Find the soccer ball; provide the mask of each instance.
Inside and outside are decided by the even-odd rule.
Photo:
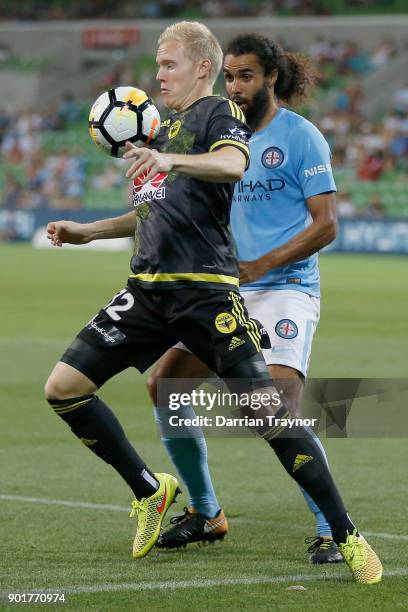
[[[152,100],[144,91],[130,86],[122,86],[110,90],[100,95],[92,106],[89,116],[89,129],[92,140],[101,150],[110,155],[120,157],[126,150],[125,144],[128,140],[138,146],[151,142],[159,133],[161,122],[159,113]]]

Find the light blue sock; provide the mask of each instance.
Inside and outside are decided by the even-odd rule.
[[[177,431],[178,436],[182,433],[184,437],[160,437],[170,457],[182,479],[187,487],[190,500],[190,506],[211,519],[219,512],[220,508],[212,483],[207,460],[207,446],[202,430],[198,427],[194,427],[193,431],[187,427],[182,432],[179,427]],[[155,408],[155,419],[162,433],[162,425],[167,423],[169,414],[176,415],[180,418],[195,418],[195,413],[191,406],[182,406],[175,412]]]
[[[332,533],[329,525],[326,519],[323,514],[308,493],[302,489],[301,490],[303,495],[308,506],[311,511],[315,516],[316,523],[317,533],[320,537],[327,536],[332,537]],[[328,466],[327,457],[323,446],[320,440],[316,434],[311,430],[310,431],[314,439],[314,440],[321,450],[323,454],[325,460]]]

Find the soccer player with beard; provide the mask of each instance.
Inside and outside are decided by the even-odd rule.
[[[203,24],[183,22],[168,27],[160,37],[157,55],[158,73],[162,94],[169,108],[175,111],[162,127],[156,142],[158,149],[139,149],[129,144],[125,158],[134,160],[127,172],[128,177],[146,184],[160,173],[163,186],[156,194],[154,187],[146,191],[147,201],[139,202],[135,193],[136,213],[88,224],[61,221],[48,224],[48,235],[53,244],[89,242],[94,239],[132,235],[136,231],[135,251],[131,261],[132,272],[127,285],[84,327],[56,365],[46,384],[46,396],[52,408],[70,427],[77,437],[99,457],[114,467],[134,492],[133,513],[139,519],[132,553],[136,558],[145,557],[157,540],[163,518],[177,492],[177,480],[168,474],[153,474],[130,444],[113,412],[95,393],[111,377],[130,366],[144,371],[179,340],[210,369],[227,381],[231,391],[248,395],[261,390],[272,399],[277,394],[261,351],[261,335],[255,322],[249,318],[238,290],[238,265],[233,256],[228,226],[233,183],[241,179],[248,162],[248,132],[241,109],[234,103],[212,95],[212,86],[222,59],[218,43]],[[382,567],[378,558],[351,522],[320,447],[307,429],[297,424],[289,429],[283,425],[262,426],[257,431],[274,452],[288,474],[311,495],[329,522],[335,540],[348,563],[356,581],[371,584],[381,580]],[[288,411],[280,400],[278,406],[271,401],[270,407],[279,423],[287,419]]]
[[[320,292],[317,252],[334,239],[336,228],[335,194],[336,189],[331,168],[329,147],[318,129],[299,115],[280,106],[278,102],[301,103],[309,94],[315,82],[315,69],[304,56],[284,52],[275,42],[256,34],[237,35],[226,47],[224,62],[225,85],[229,96],[244,111],[247,123],[254,132],[250,140],[251,163],[242,180],[235,185],[231,215],[231,224],[240,262],[240,285],[250,316],[261,321],[268,333],[273,346],[263,351],[270,374],[284,391],[285,402],[299,416],[302,392],[310,357],[312,340],[319,319],[320,307]],[[207,464],[205,438],[187,436],[183,438],[163,437],[164,444],[189,490],[190,506],[181,517],[172,518],[173,526],[159,538],[158,546],[172,548],[196,541],[213,541],[224,537],[228,529],[227,521],[214,492]],[[194,355],[187,354],[180,343],[168,352],[157,365],[147,384],[153,401],[157,402],[157,381],[161,378],[204,378],[207,371]],[[308,540],[311,563],[336,563],[343,560],[324,515],[306,492],[302,491],[307,502],[316,519],[317,535]],[[180,409],[186,418],[195,416],[190,406]],[[155,409],[158,422],[165,420],[165,412]],[[313,437],[324,455],[324,450],[318,438]]]

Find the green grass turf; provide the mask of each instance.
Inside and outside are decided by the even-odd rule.
[[[183,551],[155,552],[137,563],[129,557],[134,525],[125,513],[1,500],[0,591],[56,589],[106,584],[197,581],[197,588],[162,589],[69,594],[67,604],[52,609],[94,610],[159,609],[198,610],[400,610],[408,608],[408,578],[404,576],[387,577],[380,586],[364,587],[352,583],[344,566],[323,568],[308,566],[303,538],[314,533],[313,520],[299,492],[266,447],[257,440],[210,439],[209,448],[210,463],[218,494],[231,522],[231,531],[224,543],[205,547],[192,546]],[[1,361],[0,366],[2,418],[0,433],[1,494],[69,500],[126,506],[131,498],[126,487],[110,468],[79,444],[43,401],[42,386],[51,368],[75,333],[126,281],[129,255],[65,250],[35,251],[26,246],[1,246],[2,278]],[[405,377],[407,358],[406,288],[407,266],[406,259],[326,255],[320,259],[324,291],[321,322],[314,346],[311,373],[316,376]],[[327,441],[327,449],[335,477],[356,522],[367,532],[408,534],[406,519],[406,441],[402,439],[344,439]],[[100,393],[113,407],[141,454],[155,470],[173,470],[164,450],[158,440],[142,376],[130,370],[108,383]],[[382,557],[386,571],[406,567],[408,541],[373,536],[369,538]],[[280,581],[270,584],[234,584],[200,588],[200,581],[305,575],[326,579],[303,581],[306,591],[286,591],[286,587],[302,579]],[[184,495],[173,509],[180,510],[185,502]]]

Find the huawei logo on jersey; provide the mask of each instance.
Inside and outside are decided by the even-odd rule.
[[[165,172],[159,172],[145,184],[143,184],[143,180],[147,177],[149,170],[148,168],[144,173],[133,180],[133,203],[135,207],[143,202],[150,201],[154,199],[164,199],[166,188],[162,185],[169,173]]]
[[[143,189],[149,188],[153,188],[158,189],[162,185],[163,181],[167,178],[168,174],[167,172],[158,172],[149,182],[144,185],[142,183],[148,174],[151,169],[147,169],[144,173],[135,179],[134,180],[134,189],[133,187],[134,193],[139,192]]]

